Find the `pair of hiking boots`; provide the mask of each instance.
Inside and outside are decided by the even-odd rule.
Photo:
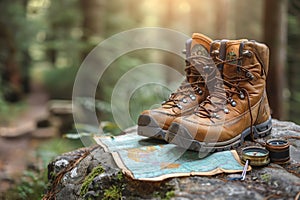
[[[271,133],[272,125],[269,106],[266,91],[266,77],[268,72],[269,50],[267,46],[263,44],[245,39],[237,40],[217,40],[213,41],[208,37],[198,33],[194,33],[191,39],[187,40],[186,45],[186,78],[177,90],[171,94],[168,100],[162,103],[161,107],[155,109],[143,111],[139,117],[138,122],[138,134],[144,136],[161,139],[187,149],[198,151],[209,152],[226,150],[238,147],[248,135],[253,139],[266,136]]]

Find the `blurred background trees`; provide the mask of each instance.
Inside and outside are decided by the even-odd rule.
[[[281,119],[288,119],[300,123],[300,82],[298,76],[300,70],[298,66],[300,55],[299,49],[300,37],[299,21],[300,11],[300,4],[299,0],[239,0],[216,0],[212,1],[202,0],[131,0],[125,1],[109,0],[66,0],[62,1],[46,0],[1,0],[0,5],[0,94],[3,104],[19,100],[37,84],[42,85],[53,99],[70,99],[74,80],[77,71],[86,55],[99,43],[114,34],[136,27],[158,26],[173,29],[189,35],[195,32],[201,32],[215,39],[228,38],[226,39],[245,38],[254,39],[261,42],[267,42],[271,49],[270,79],[268,83],[269,100],[275,117]],[[183,73],[184,61],[164,52],[154,52],[148,49],[142,52],[132,52],[117,59],[105,73],[99,84],[97,96],[99,103],[99,115],[101,120],[113,120],[110,111],[110,99],[113,88],[119,78],[128,70],[140,64],[150,62],[164,63],[173,67]],[[157,88],[151,87],[148,93],[135,93],[135,105],[151,105],[162,101],[165,95],[158,94]],[[133,110],[136,116],[144,107],[139,107]],[[165,75],[166,82],[174,82],[173,78]],[[282,41],[279,46],[277,40]]]
[[[288,119],[300,123],[300,118],[299,120],[300,112],[299,106],[300,102],[300,81],[299,77],[300,71],[299,65],[300,61],[300,22],[300,4],[299,0],[290,0],[288,7],[288,29],[287,33],[288,37],[287,54],[287,85],[286,92],[289,96],[288,103]]]

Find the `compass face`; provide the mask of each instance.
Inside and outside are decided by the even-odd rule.
[[[199,55],[203,56],[207,56],[209,55],[207,51],[203,46],[199,44],[196,44],[192,47],[191,52],[191,56],[198,56],[196,55],[200,56]]]

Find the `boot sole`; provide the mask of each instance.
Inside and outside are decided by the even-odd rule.
[[[138,127],[137,131],[138,135],[145,136],[151,138],[159,139],[161,140],[165,140],[166,130],[162,129],[158,124],[155,119],[147,115],[140,115],[138,119]]]
[[[172,124],[167,133],[165,139],[170,143],[175,144],[186,149],[202,152],[211,152],[228,150],[237,148],[237,147],[241,146],[247,136],[249,136],[251,132],[251,128],[249,127],[240,134],[233,138],[229,140],[221,142],[211,143],[200,142],[194,139],[186,128],[177,123],[172,123]],[[252,130],[254,131],[254,139],[265,137],[271,133],[272,125],[271,116],[268,120],[260,124],[252,126]]]

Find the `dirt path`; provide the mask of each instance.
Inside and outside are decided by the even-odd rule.
[[[44,118],[48,116],[47,109],[47,103],[48,97],[46,93],[42,89],[42,88],[35,85],[32,89],[32,93],[27,96],[26,101],[27,106],[24,112],[23,112],[15,119],[13,121],[10,126],[6,127],[0,127],[0,185],[0,193],[8,189],[15,181],[19,179],[25,169],[33,162],[35,162],[36,157],[35,154],[35,149],[37,148],[38,144],[44,141],[44,139],[33,137],[33,133],[37,130],[36,125],[36,121]]]

